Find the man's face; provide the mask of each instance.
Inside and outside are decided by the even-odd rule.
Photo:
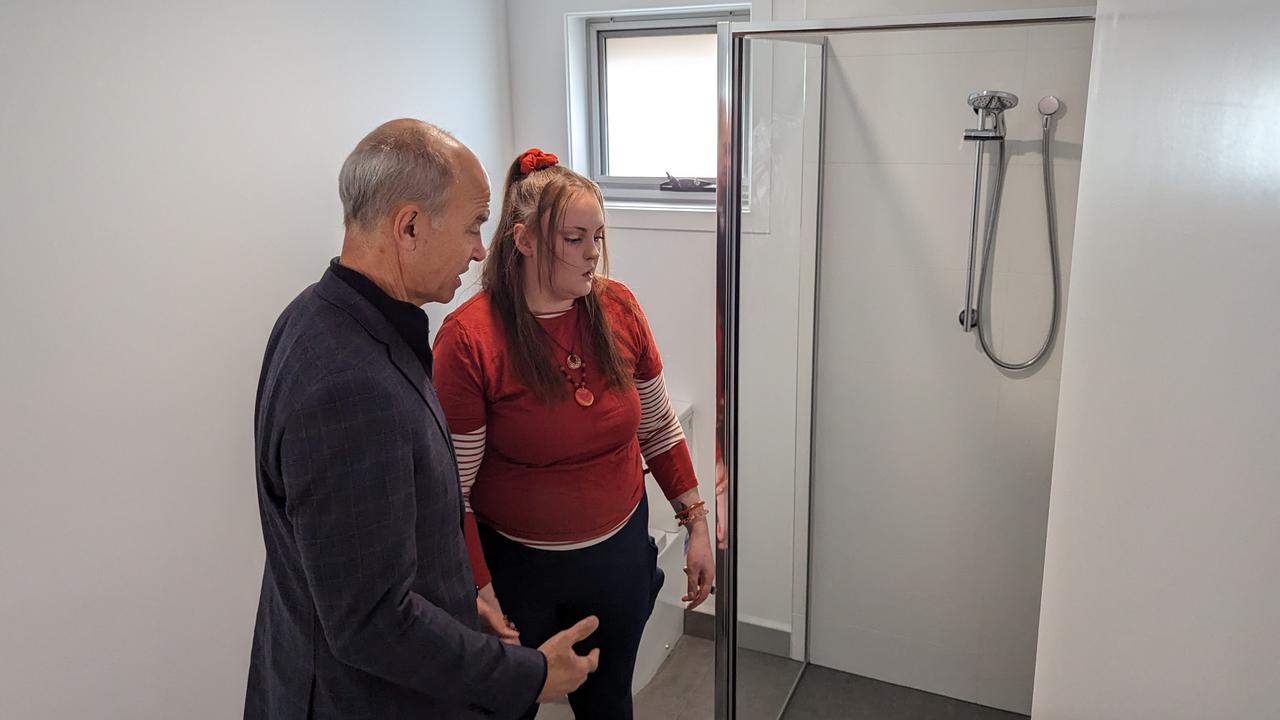
[[[460,276],[468,270],[471,261],[483,261],[485,254],[480,228],[489,219],[490,191],[488,178],[476,157],[465,148],[458,151],[456,179],[441,209],[421,224],[419,233],[426,240],[413,254],[410,295],[418,303],[451,301],[461,284]]]

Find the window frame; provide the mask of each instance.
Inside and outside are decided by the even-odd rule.
[[[714,207],[715,192],[685,192],[659,190],[659,184],[666,181],[666,177],[617,176],[608,173],[607,82],[605,41],[611,37],[648,37],[696,34],[716,34],[718,22],[749,19],[750,12],[748,7],[732,7],[723,9],[645,17],[607,16],[586,19],[586,44],[588,52],[588,167],[591,178],[599,185],[607,200],[613,201],[672,205]],[[715,181],[715,176],[703,179]]]

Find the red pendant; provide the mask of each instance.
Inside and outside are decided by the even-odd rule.
[[[594,404],[595,400],[593,393],[587,387],[579,387],[574,394],[575,399],[578,404],[583,407],[589,407]]]
[[[566,362],[569,369],[576,370],[582,367],[583,363],[581,358],[577,355],[572,353],[567,356]]]

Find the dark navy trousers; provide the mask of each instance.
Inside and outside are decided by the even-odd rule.
[[[631,683],[641,636],[665,577],[657,565],[657,548],[648,533],[648,506],[643,498],[634,515],[618,533],[600,544],[577,550],[562,551],[534,549],[511,540],[480,523],[480,537],[499,603],[520,632],[522,644],[535,649],[558,632],[593,614],[599,618],[599,628],[593,636],[574,648],[583,654],[594,648],[600,648],[600,666],[568,700],[578,720],[632,720]],[[539,709],[535,704],[522,718],[532,720]]]

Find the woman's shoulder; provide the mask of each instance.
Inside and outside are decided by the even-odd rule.
[[[602,286],[600,295],[602,302],[608,310],[626,315],[636,315],[640,313],[640,306],[638,300],[632,290],[624,283],[617,279],[600,276]]]
[[[440,330],[441,334],[461,333],[473,340],[486,338],[493,330],[495,324],[492,309],[492,303],[488,292],[482,290],[468,299],[447,315],[442,324]]]
[[[445,322],[455,322],[465,324],[474,324],[481,321],[487,321],[492,304],[488,291],[481,290],[463,302],[445,317]]]

